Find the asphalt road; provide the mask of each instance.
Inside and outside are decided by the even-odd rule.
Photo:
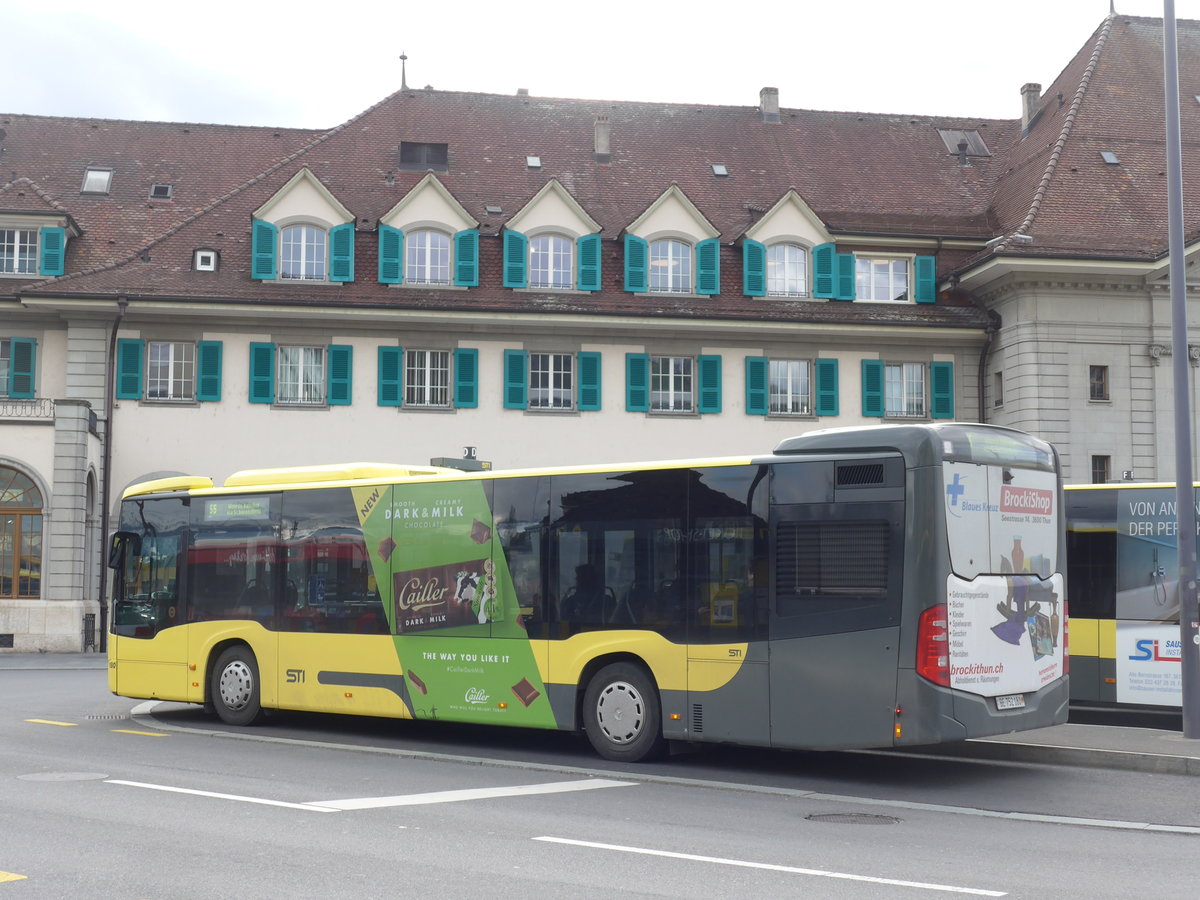
[[[1181,861],[1200,850],[1200,781],[1185,776],[885,753],[788,753],[708,747],[654,764],[623,766],[605,762],[573,736],[419,723],[280,714],[251,729],[227,729],[195,707],[145,704],[108,694],[103,669],[0,669],[0,898],[444,897],[499,898],[747,896],[841,898],[976,896],[1095,898],[1179,893]]]

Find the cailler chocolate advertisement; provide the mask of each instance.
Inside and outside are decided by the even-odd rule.
[[[356,488],[354,495],[383,604],[387,610],[414,717],[472,719],[498,724],[555,727],[550,706],[519,612],[519,604],[499,541],[493,541],[492,517],[481,482],[437,483]]]
[[[1034,691],[1063,675],[1064,589],[1061,575],[1055,573],[1058,541],[1054,512],[1059,501],[1054,473],[999,466],[947,462],[943,467],[950,554],[954,572],[946,579],[952,686],[985,697]]]

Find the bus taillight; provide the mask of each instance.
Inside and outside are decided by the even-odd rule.
[[[939,604],[925,610],[920,616],[917,643],[916,671],[921,676],[937,684],[944,686],[950,686],[947,608],[945,604]]]

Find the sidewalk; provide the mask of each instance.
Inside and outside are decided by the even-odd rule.
[[[1156,729],[1106,725],[1066,724],[1047,728],[956,743],[907,749],[903,751],[936,756],[954,756],[980,759],[1121,769],[1166,774],[1200,775],[1200,740],[1185,739],[1181,733]],[[107,669],[107,655],[99,653],[24,653],[0,652],[0,670]]]

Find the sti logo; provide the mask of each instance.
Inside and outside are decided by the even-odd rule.
[[[961,511],[954,509],[959,506],[959,499],[965,492],[966,488],[960,473],[955,473],[952,482],[946,486],[947,503],[950,514],[956,517],[961,517]]]
[[[1181,646],[1179,640],[1169,640],[1165,642],[1166,656],[1161,652],[1159,640],[1147,639],[1142,639],[1135,642],[1136,653],[1127,658],[1133,661],[1140,661],[1181,662]]]

